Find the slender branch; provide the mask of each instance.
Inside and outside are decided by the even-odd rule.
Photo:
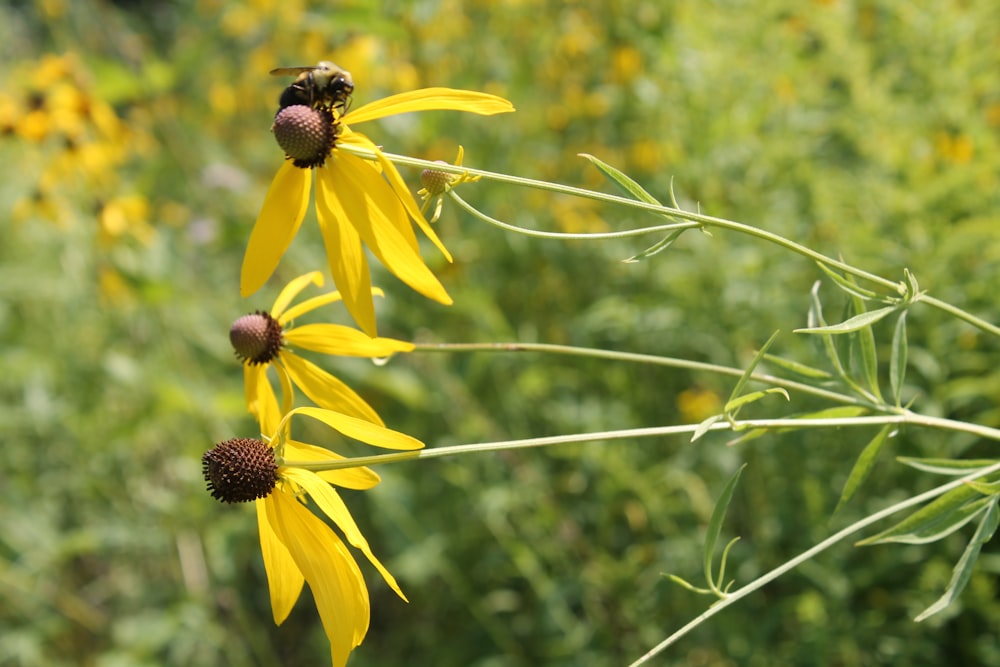
[[[575,443],[675,435],[694,432],[703,427],[698,424],[679,425],[605,431],[451,446],[319,462],[282,461],[282,465],[317,471],[323,471],[400,462],[417,459],[427,459],[469,454],[530,448]],[[933,428],[967,432],[1000,441],[1000,430],[950,420],[931,418],[906,412],[902,414],[839,418],[793,419],[755,419],[717,422],[707,427],[707,431],[731,430],[738,432],[750,429],[796,429],[897,424],[915,424]]]
[[[726,229],[761,239],[832,268],[857,277],[890,290],[897,294],[905,294],[906,288],[901,281],[892,281],[817,252],[808,247],[776,234],[754,226],[661,205],[651,204],[629,198],[561,184],[492,172],[463,166],[452,165],[390,153],[382,153],[385,157],[397,164],[458,174],[466,174],[504,183],[559,193],[619,205],[704,225]],[[1000,327],[947,303],[928,296],[923,296],[919,300],[932,307],[948,313],[984,331],[1000,337]],[[370,150],[355,146],[341,146],[337,149],[371,160],[377,159],[374,153]]]
[[[677,358],[599,349],[540,343],[416,343],[414,351],[435,352],[470,352],[475,351],[508,352],[528,351],[597,358],[616,361],[630,362],[687,369],[737,377],[741,377],[745,371],[741,369]],[[882,410],[886,407],[854,397],[765,373],[754,372],[751,376],[753,380],[842,403],[878,410]]]
[[[648,652],[632,663],[629,667],[638,667],[657,655],[703,622],[805,562],[857,532],[900,511],[919,505],[959,487],[967,482],[1000,470],[1000,463],[998,463],[903,501],[871,515],[845,528],[734,592],[729,593],[725,599],[716,602],[704,612],[672,634]]]
[[[456,204],[470,214],[490,224],[505,230],[536,238],[571,240],[596,240],[617,239],[645,235],[650,233],[672,231],[677,229],[696,228],[702,226],[697,222],[680,222],[615,232],[593,233],[571,233],[534,230],[509,224],[487,215],[470,205],[453,190],[447,194]]]

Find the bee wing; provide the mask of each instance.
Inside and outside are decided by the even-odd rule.
[[[306,72],[312,71],[317,68],[314,66],[301,66],[297,67],[281,67],[273,69],[268,73],[273,76],[296,75]]]

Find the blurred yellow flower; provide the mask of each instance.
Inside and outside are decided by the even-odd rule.
[[[245,395],[249,412],[258,417],[265,411],[277,411],[278,400],[267,374],[268,367],[275,368],[282,390],[283,404],[281,412],[288,412],[293,404],[292,385],[298,387],[317,405],[380,425],[384,424],[373,408],[350,387],[326,371],[295,353],[294,348],[332,355],[375,358],[413,350],[413,343],[389,338],[372,338],[357,329],[337,324],[306,324],[294,327],[288,325],[296,318],[324,305],[340,300],[340,293],[332,292],[312,298],[290,307],[292,300],[310,284],[322,286],[324,277],[318,272],[312,272],[291,280],[280,293],[269,312],[260,311],[240,317],[230,329],[230,338],[238,356],[243,360]]]
[[[319,408],[299,408],[282,416],[268,409],[260,413],[263,439],[234,439],[219,444],[203,456],[203,470],[211,495],[223,502],[255,501],[261,547],[274,620],[279,625],[284,622],[300,596],[303,584],[308,583],[331,647],[331,662],[334,667],[345,666],[351,651],[363,641],[370,623],[370,600],[364,577],[345,541],[361,551],[389,585],[403,600],[407,600],[391,573],[378,561],[342,499],[330,484],[352,489],[370,489],[380,481],[378,475],[364,467],[318,472],[306,468],[343,458],[329,450],[290,439],[290,419],[295,415],[308,416],[323,423],[350,438],[378,447],[399,450],[421,450],[423,443],[407,435],[362,420]],[[329,525],[310,511],[305,502],[307,495],[343,535],[343,539]]]
[[[396,168],[370,139],[346,126],[401,113],[428,110],[457,110],[486,115],[514,111],[509,101],[489,94],[442,88],[432,88],[391,96],[353,110],[335,120],[335,145],[317,167],[316,211],[333,279],[351,316],[368,335],[377,335],[369,269],[364,246],[404,283],[425,296],[447,305],[453,301],[422,259],[411,219],[450,261],[450,255],[427,222]],[[301,224],[309,204],[313,171],[287,160],[277,172],[250,236],[241,271],[241,295],[247,296],[257,291],[270,278]],[[378,161],[370,161],[336,148],[350,145],[373,153]]]

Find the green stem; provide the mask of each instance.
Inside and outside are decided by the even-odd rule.
[[[700,227],[700,224],[693,222],[683,222],[615,232],[593,233],[575,233],[551,232],[529,229],[509,224],[494,218],[483,213],[463,200],[455,191],[451,190],[447,194],[456,204],[470,214],[490,224],[509,231],[536,238],[568,240],[595,240],[624,238],[638,236],[658,232],[672,231],[677,229],[694,228]]]
[[[967,482],[1000,470],[1000,464],[996,464],[898,503],[865,518],[845,528],[736,591],[729,593],[725,599],[716,602],[708,609],[675,632],[629,666],[636,667],[645,663],[705,621],[745,597],[855,533],[902,510],[919,505],[959,487]]]
[[[694,432],[703,427],[698,424],[680,425],[617,430],[450,446],[322,462],[283,461],[282,465],[317,471],[324,471],[400,462],[401,461],[530,448],[575,443],[675,435]],[[894,424],[912,424],[941,429],[966,432],[1000,441],[1000,430],[950,420],[926,417],[907,412],[900,414],[842,418],[791,419],[757,419],[717,422],[708,427],[708,431],[732,430],[738,432],[750,429],[786,429],[829,428]]]
[[[413,351],[434,352],[471,352],[476,351],[499,352],[523,352],[527,351],[604,359],[608,360],[656,365],[707,372],[741,378],[745,371],[741,369],[683,359],[643,354],[542,343],[416,343]],[[754,372],[750,379],[846,404],[879,410],[887,407],[846,395],[764,373]]]
[[[390,153],[382,153],[385,157],[397,164],[458,174],[466,174],[504,183],[564,194],[619,205],[704,225],[726,229],[758,238],[786,249],[824,265],[870,282],[899,294],[905,293],[905,288],[901,282],[895,282],[824,255],[784,237],[750,225],[656,204],[651,204],[633,199],[571,186],[426,160]],[[999,327],[947,303],[925,295],[919,300],[930,306],[948,313],[984,331],[1000,337]],[[342,146],[337,148],[366,159],[377,159],[372,151],[354,146]]]

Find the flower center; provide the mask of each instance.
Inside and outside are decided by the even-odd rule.
[[[266,311],[255,311],[257,312],[245,315],[236,320],[231,327],[229,336],[236,355],[240,360],[251,365],[264,364],[270,363],[277,355],[283,344],[283,330],[279,322]]]
[[[212,497],[222,502],[231,503],[247,502],[268,496],[274,488],[278,480],[278,468],[272,448],[260,440],[249,438],[238,438],[219,443],[202,456],[203,475],[207,483],[207,488]]]
[[[292,105],[279,110],[275,117],[272,130],[279,145],[296,166],[302,168],[313,168],[322,165],[333,149],[340,127],[332,111],[327,108],[315,108],[304,105]]]

